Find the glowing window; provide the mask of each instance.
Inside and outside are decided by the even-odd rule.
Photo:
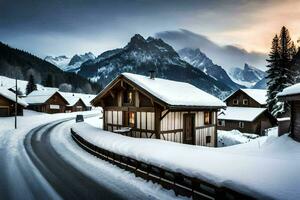
[[[204,124],[207,125],[211,124],[212,123],[211,116],[211,112],[204,112]]]
[[[129,112],[129,126],[131,127],[135,127],[135,113],[133,112]]]

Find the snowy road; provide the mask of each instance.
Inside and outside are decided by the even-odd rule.
[[[89,177],[85,175],[69,163],[64,160],[55,150],[50,141],[50,136],[51,132],[57,126],[64,122],[64,121],[46,125],[33,130],[26,136],[25,144],[25,148],[30,158],[43,176],[50,184],[59,194],[59,195],[65,199],[97,199],[101,198],[108,199],[122,199],[121,196],[106,188],[102,186]],[[39,190],[34,192],[39,196]]]
[[[158,185],[147,182],[133,175],[93,156],[80,149],[70,136],[70,127],[74,122],[74,118],[67,118],[44,124],[34,128],[29,131],[22,140],[18,141],[18,148],[12,148],[8,154],[9,145],[4,148],[0,148],[0,153],[3,153],[0,159],[0,199],[101,199],[173,199],[177,197],[172,192],[164,190]]]

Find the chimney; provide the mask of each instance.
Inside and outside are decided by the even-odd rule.
[[[150,79],[153,79],[154,81],[155,77],[155,70],[151,70],[149,71],[150,75]]]

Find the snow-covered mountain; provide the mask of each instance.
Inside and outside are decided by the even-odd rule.
[[[188,82],[210,93],[222,98],[232,91],[232,88],[210,76],[207,75],[199,69],[194,67],[185,61],[181,59],[177,52],[169,45],[160,39],[155,39],[151,37],[145,39],[137,33],[124,48],[112,50],[103,53],[94,60],[91,60],[82,64],[79,74],[99,83],[103,86],[106,85],[119,74],[123,72],[130,72],[144,75],[148,75],[149,70],[156,70],[156,77],[167,78],[173,80]]]
[[[64,55],[60,55],[62,56],[47,56],[43,59],[46,60],[48,62],[49,62],[54,65],[62,69],[63,67],[68,65],[70,61],[70,58]]]
[[[267,87],[267,83],[266,78],[264,78],[262,79],[255,84],[252,88],[255,89],[266,89]]]
[[[55,57],[49,56],[45,57],[45,60],[55,65],[64,71],[73,72],[77,72],[80,68],[81,64],[89,60],[93,60],[96,58],[93,53],[89,52],[81,55],[75,55],[71,58],[66,57],[68,56],[59,56]]]
[[[201,52],[199,48],[194,49],[190,48],[185,48],[180,50],[179,49],[178,53],[183,60],[184,60],[193,66],[201,70],[206,74],[214,78],[219,81],[223,82],[224,83],[230,87],[235,90],[242,87],[244,87],[232,81],[225,70],[220,66],[213,63],[211,59],[206,56],[203,52]]]
[[[233,81],[241,85],[245,85],[247,87],[252,87],[266,76],[266,72],[265,72],[247,64],[246,62],[243,69],[239,68],[233,68],[230,70],[229,71],[229,75]]]

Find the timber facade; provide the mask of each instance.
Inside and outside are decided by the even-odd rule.
[[[296,141],[300,142],[300,93],[296,93],[296,94],[280,96],[279,98],[280,100],[285,101],[289,103],[291,107],[290,116],[291,114],[290,120],[290,124],[289,128],[291,135],[291,137],[295,139]],[[281,128],[280,126],[279,129]]]
[[[15,114],[15,102],[5,97],[0,94],[0,117],[5,117],[14,116]],[[17,109],[17,115],[21,116],[23,115],[23,111],[24,107],[23,105],[18,104]]]
[[[66,112],[74,112],[85,111],[89,110],[89,109],[82,100],[82,99],[79,98],[77,102],[73,105],[67,105],[66,108]]]
[[[266,106],[266,104],[261,104],[251,97],[246,93],[242,90],[237,90],[237,91],[228,97],[225,101],[227,106],[245,107],[250,107],[265,108]]]
[[[240,120],[231,120],[225,119],[227,120],[219,119],[218,122],[218,129],[221,130],[229,131],[234,130],[238,130],[241,132],[248,133],[252,133],[260,135],[264,135],[264,131],[267,129],[272,127],[276,125],[276,120],[267,110],[257,116],[253,121],[246,121],[241,118]]]
[[[265,95],[265,99],[259,101],[259,100],[253,98],[244,91],[251,91],[251,89],[239,89],[228,97],[225,101],[229,111],[231,107],[240,109],[240,114],[239,119],[229,119],[225,117],[222,117],[222,112],[219,113],[218,125],[218,129],[228,131],[234,130],[238,130],[244,133],[251,133],[260,135],[264,135],[266,129],[276,126],[277,122],[276,118],[272,116],[270,112],[266,108],[266,104],[265,102],[267,97]],[[263,111],[257,111],[257,116],[250,120],[247,117],[247,113],[251,109],[246,108],[259,108]],[[255,89],[252,91],[260,91]],[[262,96],[261,94],[256,96]],[[223,112],[226,113],[226,111]]]
[[[68,103],[64,97],[58,92],[55,92],[53,95],[49,96],[45,102],[36,103],[32,103],[28,102],[29,104],[28,108],[33,110],[35,111],[47,113],[51,114],[58,113],[64,113],[68,104]]]
[[[130,127],[131,131],[127,135],[140,138],[154,138],[169,141],[188,144],[207,146],[213,147],[217,145],[217,111],[222,107],[198,106],[173,106],[166,103],[131,80],[122,75],[120,75],[101,92],[91,103],[95,106],[101,106],[103,109],[103,129],[113,132],[122,128],[123,127]]]

